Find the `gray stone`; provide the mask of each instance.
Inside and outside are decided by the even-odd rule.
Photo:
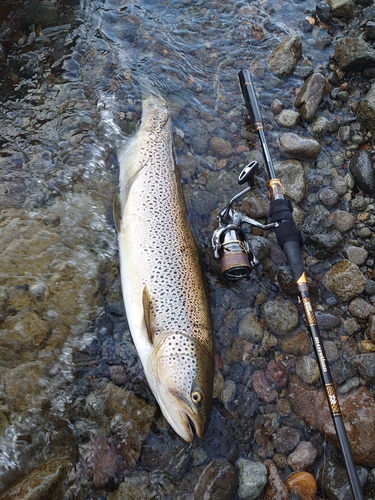
[[[368,256],[368,251],[365,249],[361,247],[353,246],[347,246],[343,251],[344,256],[350,261],[359,266],[363,265],[365,263]]]
[[[324,189],[320,191],[318,195],[318,199],[327,207],[331,208],[335,206],[339,203],[339,196],[335,190],[328,188],[324,188]]]
[[[254,500],[259,496],[267,482],[267,469],[262,463],[250,461],[243,458],[237,460],[235,465],[239,474],[239,481],[238,496],[240,500]]]
[[[335,57],[339,66],[342,70],[347,72],[352,71],[361,71],[366,68],[375,66],[375,51],[368,43],[364,41],[362,37],[345,37],[338,41],[335,48]]]
[[[311,138],[303,137],[293,133],[281,133],[278,137],[278,141],[279,147],[282,153],[286,156],[301,160],[311,161],[316,159],[319,155],[321,151],[321,147],[320,143],[316,140]]]
[[[313,384],[319,380],[320,376],[320,372],[318,364],[315,359],[309,356],[301,356],[297,361],[296,368],[296,372],[302,381],[308,384]]]
[[[331,8],[332,15],[334,16],[350,18],[353,17],[354,8],[354,4],[352,0],[327,0],[327,2]]]
[[[354,317],[360,320],[368,320],[369,316],[375,314],[375,307],[365,300],[359,297],[352,300],[349,304],[348,309],[350,314]]]
[[[375,192],[375,171],[370,153],[364,150],[356,152],[353,156],[350,162],[349,166],[349,170],[358,188],[367,193],[372,194]]]
[[[373,384],[375,381],[375,353],[365,353],[357,356],[351,359],[351,363],[355,366],[358,371],[360,375],[365,381],[368,384]]]
[[[342,244],[342,237],[339,231],[335,227],[332,218],[329,213],[317,211],[307,217],[302,227],[302,230],[305,237],[305,245],[310,253],[315,257],[320,258],[326,258]]]
[[[308,128],[312,134],[318,137],[323,137],[329,133],[337,131],[339,127],[338,121],[336,119],[330,120],[323,116],[320,116],[313,121]]]
[[[309,441],[301,441],[297,446],[295,450],[289,455],[288,460],[289,465],[293,471],[309,469],[313,464],[317,456],[317,450],[315,446]]]
[[[271,300],[263,304],[260,309],[263,318],[269,328],[279,334],[285,334],[294,330],[297,328],[299,320],[299,314],[298,309],[290,300]]]
[[[337,210],[333,212],[330,214],[335,225],[340,232],[346,232],[348,231],[354,226],[355,222],[355,217],[351,214],[345,211],[341,210]]]
[[[323,279],[323,284],[343,301],[347,301],[357,296],[363,292],[367,283],[367,279],[356,265],[345,259],[334,264],[330,270],[326,274]]]
[[[311,75],[304,83],[295,101],[295,106],[300,112],[305,120],[309,123],[314,119],[318,108],[328,90],[326,79],[321,73],[317,72]]]
[[[275,169],[277,176],[281,179],[286,195],[291,199],[297,203],[301,202],[304,197],[305,193],[306,185],[306,178],[305,171],[302,165],[299,161],[295,160],[287,160],[280,164],[275,165]]]
[[[298,62],[302,56],[302,43],[300,37],[297,35],[292,35],[283,40],[273,51],[268,59],[268,65],[271,71],[278,76],[290,76],[294,71]]]
[[[340,355],[338,349],[336,345],[333,341],[327,340],[323,342],[323,343],[326,355],[327,358],[329,362],[333,362],[339,359]]]
[[[283,109],[278,115],[277,118],[277,122],[281,125],[288,128],[292,128],[296,127],[300,119],[300,113],[296,111],[292,110],[287,110]]]
[[[238,327],[238,331],[239,337],[254,342],[261,342],[264,336],[264,329],[262,325],[254,311],[249,311],[241,320]]]

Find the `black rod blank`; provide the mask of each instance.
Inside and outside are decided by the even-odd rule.
[[[268,185],[271,200],[270,211],[271,221],[279,223],[275,231],[278,242],[285,254],[293,275],[294,280],[297,285],[306,321],[309,328],[320,371],[321,376],[325,389],[336,432],[340,445],[354,499],[359,500],[364,500],[363,494],[355,466],[341,412],[324,348],[309,294],[307,278],[305,273],[298,233],[292,215],[292,206],[285,198],[281,181],[277,178],[265,137],[262,118],[250,72],[246,69],[239,72],[238,76],[245,103],[254,127],[258,132],[267,167],[269,181]]]

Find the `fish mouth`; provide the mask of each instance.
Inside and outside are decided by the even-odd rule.
[[[171,395],[175,398],[178,406],[178,411],[180,418],[180,420],[186,432],[186,437],[183,438],[188,442],[191,442],[196,434],[200,438],[204,437],[206,433],[206,423],[201,421],[198,414],[185,397],[179,394],[177,394],[171,391]]]

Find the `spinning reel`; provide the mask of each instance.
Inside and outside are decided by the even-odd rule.
[[[251,271],[258,263],[247,241],[246,236],[241,227],[245,223],[266,230],[273,229],[278,225],[277,223],[263,224],[232,209],[233,204],[240,198],[255,187],[255,181],[254,177],[258,169],[258,161],[252,161],[242,170],[238,178],[238,183],[241,185],[248,183],[247,187],[232,198],[218,216],[219,226],[214,232],[212,238],[212,245],[214,252],[215,258],[219,259],[220,270],[224,277],[230,280],[236,280],[247,277]]]

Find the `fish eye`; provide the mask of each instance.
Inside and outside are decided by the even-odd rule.
[[[194,404],[199,404],[202,400],[202,394],[198,391],[194,391],[193,393],[192,391],[191,397]]]

